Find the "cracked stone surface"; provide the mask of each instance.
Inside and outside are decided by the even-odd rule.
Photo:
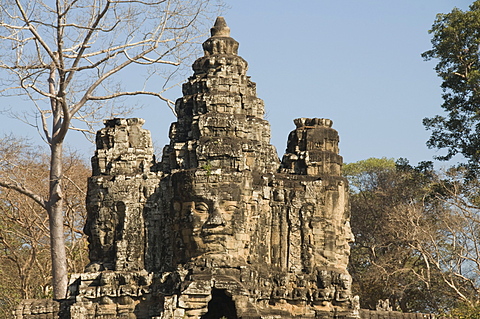
[[[170,143],[164,147],[162,159],[157,162],[154,157],[150,133],[142,127],[143,119],[114,119],[105,121],[105,127],[97,133],[97,149],[92,160],[93,175],[89,180],[87,199],[88,216],[85,231],[89,239],[90,262],[84,273],[73,275],[70,282],[68,298],[49,310],[64,319],[119,318],[158,319],[179,318],[359,318],[358,302],[351,294],[351,278],[347,270],[350,243],[353,239],[349,222],[347,181],[341,175],[342,158],[338,153],[339,134],[333,129],[331,120],[318,118],[295,119],[296,129],[289,134],[286,152],[281,161],[270,141],[270,125],[264,118],[264,103],[256,94],[256,85],[247,75],[247,62],[237,54],[239,45],[230,35],[230,31],[223,18],[219,17],[203,45],[204,55],[194,62],[192,75],[183,86],[183,96],[176,101],[177,120],[170,127]],[[24,303],[17,309],[16,318],[42,318]]]

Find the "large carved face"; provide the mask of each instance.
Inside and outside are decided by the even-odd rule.
[[[239,209],[238,201],[228,200],[223,200],[214,195],[211,197],[207,195],[202,197],[196,197],[194,201],[174,202],[174,208],[180,215],[185,227],[182,231],[182,235],[184,242],[190,244],[190,248],[197,249],[201,252],[217,252],[224,251],[228,240],[235,235],[234,222],[235,214]]]
[[[192,257],[207,253],[228,253],[237,255],[243,251],[248,244],[249,237],[248,235],[251,205],[247,205],[249,198],[248,194],[251,190],[246,189],[242,177],[237,181],[228,181],[222,180],[222,176],[212,176],[190,176],[182,181],[186,184],[174,189],[173,210],[179,225],[178,234],[184,246],[186,257]]]
[[[84,231],[88,237],[89,247],[89,256],[92,264],[103,265],[97,267],[105,267],[109,269],[113,269],[114,261],[115,230],[118,223],[117,213],[117,204],[111,209],[107,207],[102,207],[99,205],[90,205],[87,207],[88,211],[88,215]]]

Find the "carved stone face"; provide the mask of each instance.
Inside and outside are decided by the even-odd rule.
[[[102,267],[111,268],[113,267],[115,235],[115,230],[117,222],[115,211],[105,208],[100,207],[97,205],[89,205],[89,217],[84,229],[85,234],[87,234],[89,243],[89,253],[91,262],[99,265],[103,263]]]
[[[205,182],[196,178],[188,181],[188,191],[176,189],[174,195],[173,208],[175,216],[179,223],[179,235],[184,246],[186,257],[196,256],[207,253],[232,253],[236,254],[245,247],[244,241],[249,238],[245,234],[249,215],[241,182]]]
[[[225,250],[226,242],[233,238],[235,231],[233,224],[234,214],[239,208],[237,201],[229,200],[224,200],[215,198],[198,198],[194,201],[178,202],[174,204],[176,209],[178,209],[181,217],[184,221],[186,227],[183,236],[184,242],[194,244],[192,248],[196,248],[203,252],[221,252]]]

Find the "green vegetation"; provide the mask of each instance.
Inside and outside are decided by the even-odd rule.
[[[212,171],[213,166],[212,165],[209,160],[208,162],[207,160],[207,163],[201,166],[202,169],[207,171],[207,176],[210,176]]]
[[[446,114],[424,119],[424,126],[433,132],[428,142],[428,147],[448,150],[446,154],[437,158],[441,160],[448,160],[457,154],[463,155],[468,161],[468,166],[474,174],[480,167],[480,63],[479,59],[480,31],[480,1],[475,1],[467,12],[456,8],[446,14],[438,14],[430,32],[433,36],[432,41],[433,48],[422,55],[426,60],[438,60],[435,70],[442,80],[443,98],[444,102],[441,107]]]

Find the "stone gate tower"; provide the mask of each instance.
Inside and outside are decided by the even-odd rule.
[[[116,119],[105,121],[106,127],[97,133],[97,150],[93,159],[93,175],[90,179],[87,199],[88,217],[85,231],[89,238],[90,262],[85,273],[73,276],[67,301],[62,302],[61,318],[91,319],[96,318],[288,318],[352,318],[358,316],[350,290],[351,278],[346,269],[349,255],[349,244],[352,240],[348,213],[347,182],[341,175],[342,157],[338,155],[338,135],[328,119],[295,119],[296,129],[290,133],[286,153],[280,162],[274,147],[270,143],[270,125],[264,118],[264,102],[256,96],[256,84],[246,75],[247,62],[237,54],[238,46],[223,18],[219,17],[211,31],[211,37],[203,43],[204,55],[193,63],[194,73],[183,86],[183,96],[176,101],[177,121],[170,127],[170,142],[164,149],[161,161],[155,162],[149,132],[142,129],[143,119]],[[25,318],[19,309],[18,318]]]

